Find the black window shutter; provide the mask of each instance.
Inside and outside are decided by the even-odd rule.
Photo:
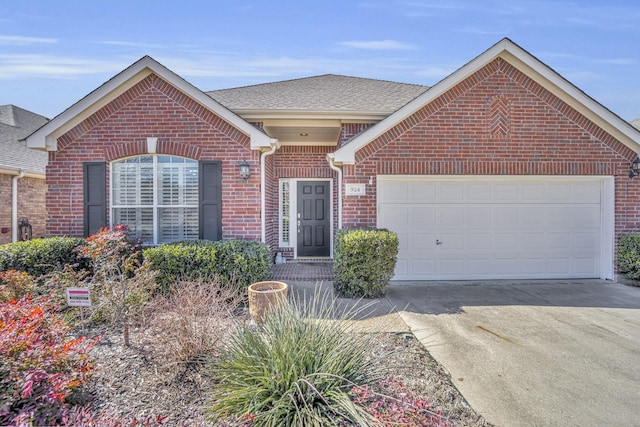
[[[95,233],[106,226],[106,162],[87,162],[83,164],[84,214],[84,233],[85,237]]]
[[[222,165],[220,161],[200,161],[199,166],[199,238],[213,241],[222,239],[222,225],[221,221],[222,211]]]

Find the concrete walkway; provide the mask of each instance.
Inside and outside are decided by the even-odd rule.
[[[640,289],[598,280],[571,280],[565,281],[438,282],[396,282],[387,287],[386,302],[393,307],[427,349],[450,373],[453,381],[471,405],[491,422],[499,426],[640,426]]]

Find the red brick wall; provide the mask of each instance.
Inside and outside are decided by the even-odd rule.
[[[633,152],[548,91],[503,60],[497,59],[427,105],[356,153],[356,166],[344,166],[344,183],[366,183],[367,197],[345,197],[343,215],[345,227],[376,226],[376,201],[375,178],[377,174],[465,175],[615,175],[616,208],[616,235],[622,232],[640,229],[640,178],[630,179],[626,176],[630,161],[636,156]],[[372,176],[374,185],[367,184]]]
[[[158,137],[158,154],[180,155],[195,160],[222,160],[223,205],[222,209],[223,239],[235,238],[259,240],[261,236],[260,217],[260,191],[259,152],[250,150],[248,137],[157,76],[151,74],[58,139],[58,151],[50,153],[47,177],[49,188],[47,199],[49,214],[47,233],[53,235],[83,236],[83,202],[82,163],[89,161],[111,161],[124,157],[146,153],[146,137]],[[250,164],[251,176],[245,184],[239,176],[237,165],[244,159]]]
[[[24,177],[18,180],[18,219],[23,217],[27,218],[32,227],[32,238],[43,237],[46,232],[45,228],[47,216],[45,202],[47,188],[43,179]],[[0,175],[0,211],[0,229],[9,229],[6,233],[0,233],[0,245],[12,242],[12,176],[8,175]]]

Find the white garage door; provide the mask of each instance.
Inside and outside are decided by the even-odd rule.
[[[613,191],[608,178],[519,177],[464,177],[378,176],[378,226],[398,232],[400,244],[398,259],[394,280],[537,278],[608,278],[612,273],[607,263],[611,263],[612,228],[610,215],[605,208],[613,210],[608,193]]]

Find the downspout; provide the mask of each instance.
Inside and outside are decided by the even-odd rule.
[[[261,241],[266,244],[266,190],[265,186],[266,180],[265,165],[265,161],[266,157],[275,153],[280,146],[279,141],[274,139],[271,143],[271,148],[267,151],[261,152],[260,160],[261,182]]]
[[[18,175],[12,177],[12,242],[16,242],[18,239],[18,180],[25,176],[24,170],[20,169]]]
[[[338,175],[338,229],[342,229],[343,224],[342,217],[343,206],[342,191],[342,183],[343,173],[342,168],[335,165],[335,159],[333,154],[328,154],[327,158],[330,168],[336,171]]]

